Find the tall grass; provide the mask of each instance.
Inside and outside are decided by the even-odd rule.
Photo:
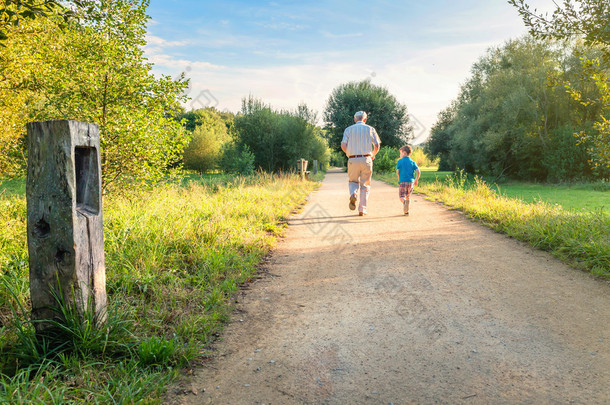
[[[526,203],[521,200],[499,195],[494,188],[479,178],[469,178],[462,173],[457,174],[432,181],[422,181],[416,191],[425,194],[428,199],[441,201],[448,206],[462,211],[469,217],[477,220],[500,232],[527,242],[533,246],[549,252],[571,265],[591,272],[601,277],[610,278],[610,216],[602,210],[588,211],[565,210],[560,206],[539,201],[535,203]],[[381,177],[393,185],[396,181],[395,177]]]
[[[21,194],[0,195],[0,221],[8,225],[0,229],[0,402],[23,403],[111,403],[156,402],[178,369],[207,354],[206,346],[219,334],[231,311],[230,298],[240,285],[254,276],[261,258],[271,249],[283,231],[286,217],[303,202],[316,183],[300,181],[296,176],[276,176],[260,174],[246,178],[219,176],[216,181],[194,176],[179,184],[160,187],[133,195],[110,196],[104,200],[104,230],[108,294],[111,307],[106,327],[98,331],[90,327],[96,322],[91,316],[74,314],[59,300],[58,309],[67,321],[64,333],[67,343],[60,350],[37,339],[29,319],[29,292],[25,219],[25,197]]]

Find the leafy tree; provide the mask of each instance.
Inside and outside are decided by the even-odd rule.
[[[54,14],[65,9],[58,1],[52,0],[2,0],[0,3],[0,42],[8,39],[6,28],[18,25],[20,21],[29,20]]]
[[[396,164],[400,156],[399,150],[393,147],[387,146],[381,147],[375,160],[375,170],[384,173],[395,172],[396,168]]]
[[[235,142],[230,142],[223,145],[220,166],[225,173],[233,173],[243,175],[251,175],[255,170],[255,155],[252,153],[247,145],[239,146]]]
[[[343,137],[343,133],[346,128],[354,123],[353,116],[356,111],[365,111],[368,116],[367,123],[376,129],[380,138],[382,145],[400,147],[409,141],[412,137],[412,128],[410,124],[406,106],[400,103],[386,88],[372,84],[369,80],[358,82],[350,82],[339,86],[334,89],[329,97],[324,114],[324,118],[327,128],[332,134],[330,145],[334,150],[340,150],[340,144]]]
[[[515,6],[533,36],[545,39],[553,38],[560,39],[569,39],[576,36],[582,37],[587,45],[601,44],[606,46],[610,45],[610,31],[607,26],[610,13],[610,3],[599,0],[563,0],[562,6],[557,6],[552,15],[540,14],[536,9],[532,10],[528,4],[528,0],[508,0],[509,4]]]
[[[432,158],[425,152],[424,148],[420,146],[415,146],[417,147],[413,147],[411,158],[420,168],[426,168],[436,166],[438,166],[439,161],[433,157]]]
[[[450,126],[455,118],[456,111],[457,107],[455,102],[450,106],[438,114],[438,119],[431,129],[429,138],[427,140],[424,146],[424,150],[427,155],[432,156],[439,159],[439,171],[448,171],[454,169],[451,164],[449,159],[451,148],[451,143],[452,135],[450,131]]]
[[[182,115],[190,118],[185,121],[187,130],[193,128],[191,140],[184,152],[184,160],[185,168],[204,172],[218,168],[222,154],[222,149],[224,145],[231,140],[227,125],[221,115],[213,108],[206,108],[191,111]]]
[[[440,158],[440,168],[445,169],[463,169],[470,172],[499,177],[509,177],[544,180],[559,180],[560,173],[565,173],[560,156],[571,162],[573,170],[567,177],[583,177],[592,175],[590,170],[585,169],[586,161],[581,147],[566,140],[564,128],[568,126],[585,130],[591,127],[591,112],[583,108],[566,93],[563,81],[567,78],[577,76],[582,67],[576,60],[576,53],[572,48],[541,42],[528,37],[508,42],[501,47],[491,49],[473,65],[471,78],[463,85],[456,101],[447,109],[439,114],[439,119],[433,127],[426,149],[429,154]],[[594,97],[596,89],[584,84],[579,90],[587,97]]]
[[[121,184],[126,180],[158,180],[181,159],[183,150],[188,139],[182,126],[172,118],[177,104],[182,100],[186,82],[182,79],[175,81],[165,76],[158,78],[151,73],[151,65],[145,62],[143,51],[145,40],[148,1],[113,0],[87,3],[89,9],[64,27],[59,26],[65,22],[59,17],[38,18],[9,29],[10,51],[0,59],[0,70],[6,77],[0,84],[0,100],[10,99],[12,94],[20,94],[24,99],[20,107],[27,111],[29,120],[72,119],[97,123],[100,127],[103,184],[105,189]]]
[[[610,18],[610,2],[600,0],[564,0],[562,6],[558,5],[552,15],[538,13],[536,9],[532,11],[526,0],[509,0],[509,3],[516,7],[522,17],[525,24],[534,36],[544,38],[551,38],[563,40],[576,37],[584,39],[585,44],[591,47],[598,47],[603,52],[599,58],[584,59],[584,75],[594,82],[599,92],[599,97],[595,99],[584,99],[579,91],[569,86],[571,93],[576,100],[587,106],[596,105],[601,107],[601,112],[596,123],[594,132],[578,132],[581,141],[589,143],[593,167],[607,174],[610,167],[610,125],[607,117],[610,112],[610,82],[608,73],[610,69],[610,27],[608,22]]]
[[[303,158],[307,160],[318,160],[322,167],[327,167],[329,160],[329,152],[326,142],[320,135],[320,130],[295,113],[287,111],[276,111],[261,101],[251,96],[242,100],[242,112],[235,117],[235,132],[237,149],[242,150],[246,145],[255,157],[255,167],[271,172],[289,170],[294,168],[298,159]]]

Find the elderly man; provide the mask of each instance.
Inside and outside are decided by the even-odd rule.
[[[380,140],[378,134],[374,128],[366,124],[367,114],[362,111],[358,111],[354,116],[355,124],[345,129],[341,147],[348,157],[348,167],[349,189],[350,196],[349,203],[349,208],[355,211],[358,192],[360,189],[360,200],[358,208],[359,216],[367,215],[367,205],[370,187],[372,173],[373,161],[380,147]]]

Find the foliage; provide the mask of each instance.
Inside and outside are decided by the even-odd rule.
[[[526,0],[508,0],[509,3],[517,8],[531,34],[544,38],[568,39],[575,36],[582,36],[588,45],[602,44],[610,45],[610,32],[608,28],[608,16],[610,12],[610,4],[606,2],[597,0],[564,0],[562,7],[557,6],[551,16],[539,14],[536,9],[532,11]]]
[[[582,76],[596,85],[600,95],[596,98],[588,98],[583,96],[579,89],[569,85],[572,96],[586,106],[596,106],[598,111],[598,119],[594,126],[595,132],[580,132],[579,136],[583,142],[590,141],[591,163],[595,169],[602,170],[607,174],[610,167],[610,125],[607,118],[610,111],[610,82],[608,76],[608,72],[610,68],[610,30],[608,26],[608,21],[610,14],[610,2],[597,0],[564,0],[562,6],[558,5],[551,16],[539,14],[536,9],[532,12],[526,0],[509,0],[509,3],[516,7],[533,36],[544,38],[551,38],[564,40],[576,37],[583,38],[586,45],[592,48],[597,48],[601,50],[601,57],[583,57],[583,64],[584,70]]]
[[[400,157],[400,153],[398,149],[388,146],[382,146],[374,159],[374,170],[382,173],[386,172],[390,172],[395,173],[396,169],[396,163]]]
[[[5,41],[8,37],[5,31],[6,27],[16,26],[25,20],[32,20],[39,17],[45,17],[66,10],[58,1],[54,0],[3,0],[0,4],[0,41]]]
[[[590,133],[591,123],[599,111],[586,108],[571,98],[564,86],[564,80],[576,77],[583,71],[578,56],[581,49],[557,44],[553,45],[527,37],[510,41],[501,47],[491,49],[473,65],[471,78],[462,86],[459,96],[447,109],[440,113],[426,146],[427,154],[440,158],[439,167],[444,170],[456,168],[498,179],[505,177],[533,180],[559,180],[558,174],[562,169],[552,165],[562,163],[558,156],[562,154],[571,164],[573,172],[566,174],[572,178],[584,178],[593,175],[586,162],[592,155],[582,152],[590,146],[588,142],[580,146],[566,139],[564,128],[570,127]],[[579,85],[579,90],[584,97],[594,97],[599,93],[595,87],[585,82]]]
[[[415,146],[417,147],[413,147],[412,153],[410,157],[417,164],[420,169],[426,167],[438,167],[438,159],[431,159],[426,152],[424,148],[420,146]]]
[[[586,148],[582,145],[574,135],[574,131],[571,126],[563,126],[554,130],[552,134],[552,142],[550,142],[547,150],[543,157],[542,163],[548,172],[547,180],[555,183],[575,181],[591,177],[591,172],[588,162],[588,156]]]
[[[452,134],[450,127],[455,118],[458,107],[456,100],[450,106],[440,112],[438,115],[437,121],[431,129],[429,137],[424,145],[424,150],[427,155],[435,157],[439,160],[439,166],[438,170],[443,171],[448,171],[456,169],[452,165],[450,158]]]
[[[109,312],[108,329],[96,330],[89,327],[94,323],[90,317],[78,318],[66,313],[66,352],[53,351],[51,346],[40,345],[25,314],[29,312],[25,197],[0,193],[0,220],[9,226],[0,227],[0,345],[0,402],[19,403],[134,403],[158,401],[170,380],[176,376],[175,370],[206,354],[204,347],[214,339],[231,313],[231,298],[240,284],[252,278],[262,257],[267,253],[283,230],[285,218],[304,201],[306,195],[316,187],[315,183],[302,181],[296,176],[275,176],[262,174],[253,177],[217,176],[204,177],[195,176],[182,185],[167,185],[125,196],[111,195],[105,198],[104,227],[108,295],[113,309]]]
[[[247,145],[243,145],[241,148],[234,143],[228,143],[224,145],[221,155],[220,168],[226,173],[230,173],[242,175],[250,175],[254,173],[255,169],[255,156]]]
[[[586,144],[590,145],[589,150],[591,157],[590,163],[594,171],[598,173],[601,177],[610,178],[610,122],[606,117],[610,111],[610,77],[608,73],[610,70],[610,45],[608,45],[608,49],[605,55],[609,60],[604,69],[600,64],[599,59],[588,59],[583,62],[583,71],[581,75],[594,82],[599,93],[598,99],[586,99],[582,92],[578,90],[575,86],[568,85],[569,91],[573,98],[586,107],[601,107],[602,111],[597,122],[593,125],[593,131],[581,131],[576,134],[580,139],[582,144]]]
[[[374,161],[374,168],[376,172],[385,173],[395,173],[396,169],[396,164],[400,157],[400,153],[399,149],[387,146],[382,146]],[[434,162],[426,155],[423,148],[419,147],[413,147],[411,157],[420,168],[434,166]]]
[[[183,115],[190,118],[186,123],[187,130],[193,128],[191,140],[184,152],[184,165],[186,169],[190,169],[202,172],[213,170],[219,167],[222,156],[222,147],[232,139],[228,131],[233,122],[226,122],[220,114],[214,108],[207,108],[192,111]]]
[[[331,152],[329,165],[331,166],[338,167],[346,167],[347,165],[347,157],[343,151],[338,151],[334,150]]]
[[[210,125],[210,121],[222,120],[226,127],[226,132],[230,134],[233,128],[235,115],[230,112],[222,112],[213,107],[209,107],[197,109],[193,109],[189,111],[183,111],[183,107],[178,106],[177,109],[181,110],[176,116],[175,118],[182,123],[186,130],[191,133],[195,131],[198,126],[206,125]]]
[[[173,107],[181,101],[186,82],[182,79],[175,81],[168,77],[156,78],[151,72],[151,65],[145,62],[142,48],[145,44],[147,0],[134,1],[119,0],[88,3],[89,11],[66,23],[59,17],[38,18],[7,29],[8,34],[7,47],[0,60],[0,68],[5,78],[0,84],[0,103],[7,108],[0,111],[0,121],[10,124],[0,138],[12,140],[9,152],[1,151],[0,160],[15,162],[15,156],[19,153],[21,166],[25,157],[23,125],[28,120],[72,119],[96,123],[100,126],[103,183],[105,190],[127,180],[159,180],[177,163],[188,139],[180,124],[171,118]],[[7,118],[16,112],[16,118]]]
[[[372,84],[369,80],[358,82],[348,82],[335,88],[329,97],[324,114],[324,118],[327,128],[332,134],[330,145],[334,150],[340,150],[340,145],[345,128],[354,124],[354,114],[358,111],[365,111],[368,116],[367,123],[375,128],[383,145],[396,147],[400,147],[412,138],[412,131],[406,106],[398,102],[396,98],[386,88]]]
[[[242,112],[235,117],[235,142],[238,150],[243,151],[246,146],[255,155],[255,167],[270,172],[294,170],[298,159],[303,158],[309,161],[318,160],[320,167],[328,167],[329,153],[325,139],[322,138],[320,129],[307,122],[303,117],[298,116],[299,112],[277,111],[266,105],[261,101],[250,96],[242,101]]]

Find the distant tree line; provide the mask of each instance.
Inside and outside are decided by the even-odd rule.
[[[185,168],[202,172],[213,170],[221,170],[229,173],[248,174],[256,170],[272,172],[295,170],[297,160],[303,158],[310,161],[317,160],[321,168],[327,167],[330,159],[330,152],[321,128],[316,126],[316,114],[302,103],[295,111],[276,110],[259,99],[250,96],[242,100],[242,109],[238,114],[221,113],[212,108],[208,108],[190,111],[177,116],[177,119],[182,120],[187,130],[192,132],[192,139],[185,150],[184,159]]]
[[[587,77],[586,67],[581,62],[582,58],[593,59],[603,55],[603,50],[595,46],[584,46],[578,43],[560,43],[526,37],[509,41],[502,46],[492,48],[473,65],[470,78],[463,84],[456,100],[439,115],[426,146],[427,153],[440,159],[440,170],[464,169],[468,172],[491,176],[543,181],[566,181],[595,178],[608,178],[610,169],[597,161],[597,146],[592,142],[591,135],[596,133],[596,121],[609,109],[602,103],[583,103],[582,100],[599,100],[601,96],[599,87]]]

